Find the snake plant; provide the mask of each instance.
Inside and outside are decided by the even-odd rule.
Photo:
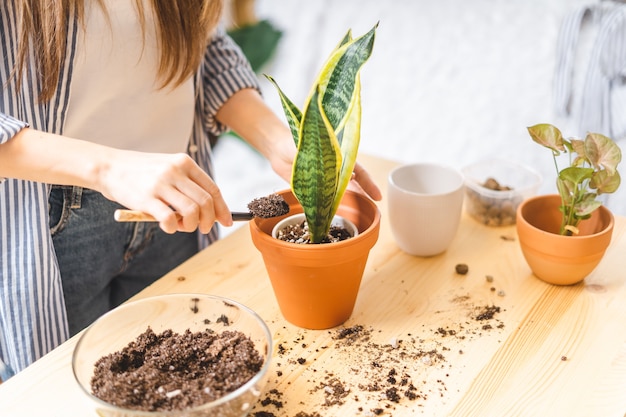
[[[350,29],[332,52],[322,68],[313,86],[302,111],[286,96],[272,77],[266,74],[268,79],[277,89],[297,150],[292,169],[291,189],[303,208],[309,229],[311,243],[321,243],[328,234],[334,217],[353,173],[360,139],[361,106],[360,89],[360,69],[370,56],[374,45],[376,25],[369,32],[353,40]]]
[[[584,140],[578,139],[565,139],[559,129],[549,124],[538,124],[527,128],[533,141],[551,150],[557,174],[557,188],[562,200],[560,208],[562,215],[562,223],[560,229],[560,235],[578,235],[578,225],[580,221],[589,218],[593,212],[603,204],[596,198],[601,194],[614,193],[618,188],[621,181],[617,166],[621,160],[621,151],[618,145],[610,138],[598,133],[588,133]],[[569,154],[569,166],[559,170],[557,157],[563,154]]]

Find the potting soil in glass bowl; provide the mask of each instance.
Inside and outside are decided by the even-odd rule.
[[[72,358],[72,367],[77,382],[93,403],[99,415],[109,417],[172,417],[176,416],[203,417],[247,416],[257,400],[266,382],[266,375],[271,359],[272,344],[271,335],[264,321],[249,308],[226,298],[201,294],[173,294],[142,299],[124,304],[101,317],[88,328],[79,339]]]

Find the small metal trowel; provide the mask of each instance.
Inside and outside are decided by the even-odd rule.
[[[289,212],[289,206],[285,200],[280,196],[276,194],[271,195],[254,199],[248,205],[249,212],[231,212],[233,221],[248,221],[255,217],[264,218],[268,218],[281,216]],[[140,211],[121,209],[117,209],[114,214],[115,220],[119,222],[153,222],[157,221],[154,217],[149,214]]]

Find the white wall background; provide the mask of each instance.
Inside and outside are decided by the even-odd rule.
[[[530,165],[545,177],[540,192],[553,192],[554,168],[550,153],[531,142],[525,127],[546,121],[558,125],[566,136],[576,135],[572,121],[558,119],[553,111],[552,90],[558,30],[565,15],[580,7],[599,0],[257,0],[257,14],[284,32],[274,59],[262,71],[273,76],[291,99],[301,106],[321,64],[350,27],[357,37],[379,22],[373,55],[361,72],[363,114],[360,151],[403,162],[424,161],[442,162],[461,167],[490,156],[500,156]],[[216,150],[217,181],[233,210],[243,209],[250,200],[288,186],[271,171],[267,162],[236,139],[221,140]],[[264,94],[268,102],[283,119],[283,114],[275,90],[262,78]],[[617,214],[626,214],[626,206],[616,203],[611,207]],[[574,78],[580,78],[585,72],[583,55]]]

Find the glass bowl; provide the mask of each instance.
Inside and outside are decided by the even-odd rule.
[[[483,224],[490,226],[507,226],[515,224],[517,208],[522,201],[536,194],[542,181],[541,176],[535,171],[527,166],[503,159],[492,158],[484,160],[468,166],[462,169],[465,180],[465,208],[467,213],[476,220]]]
[[[93,403],[99,415],[107,417],[166,417],[183,416],[194,417],[221,416],[246,416],[257,401],[267,380],[265,376],[271,362],[272,340],[270,332],[265,322],[252,310],[234,301],[221,297],[202,294],[170,294],[142,299],[124,304],[104,315],[87,328],[80,338],[73,353],[72,366],[76,381]],[[91,384],[96,362],[109,354],[120,351],[140,335],[146,331],[149,326],[157,336],[167,330],[182,334],[187,330],[195,333],[209,329],[220,335],[225,331],[238,331],[251,340],[264,362],[254,376],[240,387],[213,401],[179,411],[142,411],[118,407],[102,400],[93,394]],[[186,395],[180,390],[164,392],[165,395]]]

